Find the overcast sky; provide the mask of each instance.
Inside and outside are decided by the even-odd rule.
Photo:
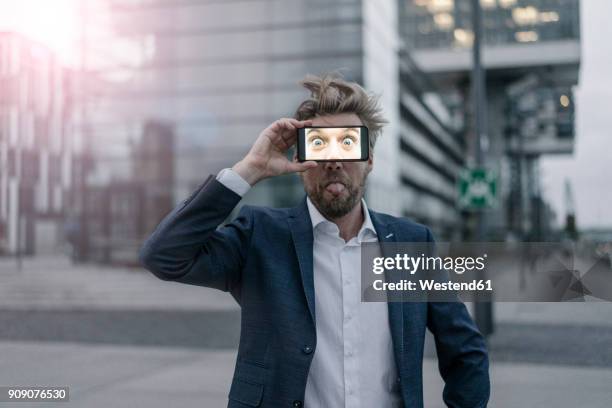
[[[566,208],[564,197],[564,179],[569,179],[573,189],[577,220],[579,228],[592,227],[612,227],[612,20],[612,0],[581,0],[582,59],[580,81],[576,91],[576,107],[577,111],[576,146],[573,156],[542,158],[543,188],[548,199],[554,206],[559,216],[564,219]]]

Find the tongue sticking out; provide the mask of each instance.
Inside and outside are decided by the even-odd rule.
[[[330,183],[326,188],[327,191],[334,195],[339,195],[345,190],[345,186],[343,184],[339,183]]]

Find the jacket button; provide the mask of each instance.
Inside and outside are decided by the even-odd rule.
[[[311,346],[307,345],[302,348],[303,353],[307,354],[311,354],[313,350],[313,348]]]
[[[302,405],[302,401],[298,400],[294,400],[296,401],[293,401],[293,405],[291,405],[295,408],[302,408],[303,404]]]

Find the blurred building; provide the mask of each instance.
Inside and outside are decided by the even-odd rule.
[[[539,158],[546,154],[569,154],[573,152],[574,140],[574,99],[572,89],[578,82],[580,62],[579,0],[480,0],[483,11],[483,46],[482,57],[487,79],[488,126],[486,164],[500,175],[501,198],[499,207],[488,212],[487,221],[492,238],[503,239],[509,231],[520,238],[541,239],[546,226],[541,223],[549,218],[540,190],[538,167]],[[402,37],[408,46],[415,61],[440,87],[460,92],[464,101],[466,123],[471,123],[471,106],[470,73],[472,62],[471,47],[473,40],[471,9],[471,0],[408,0],[401,2],[400,12]],[[474,152],[474,137],[468,137],[468,151]]]
[[[141,139],[135,145],[132,150],[132,180],[136,183],[142,185],[144,195],[142,204],[138,210],[142,214],[143,224],[137,234],[132,237],[138,240],[142,234],[152,231],[163,217],[174,207],[173,197],[175,177],[175,136],[173,126],[168,124],[155,121],[147,121],[144,125]]]
[[[88,185],[84,192],[85,200],[84,222],[86,227],[86,235],[81,243],[79,258],[106,263],[132,264],[136,261],[135,257],[142,242],[142,237],[150,233],[164,216],[173,209],[174,167],[174,131],[172,126],[158,121],[148,121],[143,124],[141,139],[131,145],[130,163],[131,167],[129,174],[121,178],[113,178],[107,182]],[[108,165],[102,160],[96,161],[96,167]]]
[[[306,75],[338,70],[348,79],[356,81],[380,96],[389,124],[376,147],[375,168],[369,179],[368,200],[373,209],[408,216],[431,225],[444,236],[450,236],[459,227],[460,215],[454,204],[454,174],[464,165],[465,149],[460,111],[456,98],[442,98],[437,87],[420,71],[402,46],[398,22],[398,3],[394,0],[377,1],[347,0],[265,0],[229,2],[161,1],[114,2],[110,10],[117,36],[141,40],[149,56],[121,86],[109,86],[96,100],[97,109],[90,109],[90,127],[105,140],[120,140],[121,133],[127,146],[131,130],[140,128],[150,119],[172,124],[175,135],[173,152],[175,160],[163,164],[173,167],[173,201],[178,203],[200,184],[208,173],[215,173],[242,158],[263,128],[278,118],[291,115],[308,93],[296,83]],[[264,181],[249,193],[245,202],[276,206],[293,206],[304,193],[296,175]],[[103,159],[108,154],[100,150],[99,173],[115,161]]]
[[[0,32],[0,253],[17,254],[29,254],[53,251],[63,238],[64,214],[69,202],[72,183],[75,146],[68,120],[71,108],[70,97],[70,84],[67,73],[48,49],[20,35],[9,32]]]
[[[395,147],[399,153],[397,160],[401,169],[399,173],[401,189],[387,197],[399,197],[401,204],[401,215],[407,216],[432,228],[437,238],[447,240],[459,237],[462,229],[462,216],[456,204],[456,176],[465,165],[466,142],[464,120],[460,94],[451,90],[444,90],[432,82],[429,76],[418,67],[405,48],[400,53],[400,83],[398,87],[400,91],[399,145]]]

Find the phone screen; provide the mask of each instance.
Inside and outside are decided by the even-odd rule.
[[[298,151],[299,160],[332,161],[356,161],[367,160],[369,143],[368,138],[368,129],[364,126],[353,127],[341,126],[336,127],[307,127],[298,129],[299,139]]]

